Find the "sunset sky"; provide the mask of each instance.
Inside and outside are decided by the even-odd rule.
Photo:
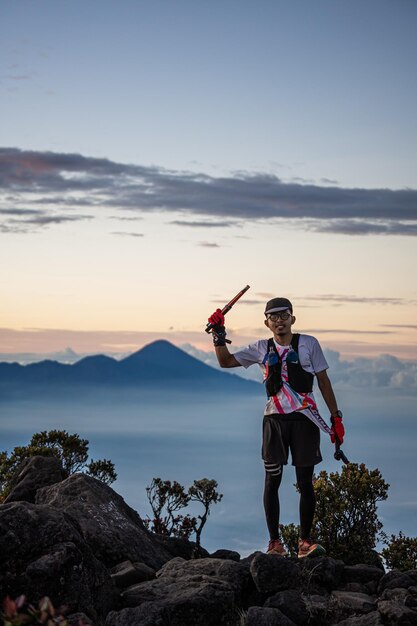
[[[339,352],[343,359],[387,353],[403,359],[416,359],[417,316],[416,247],[417,223],[417,4],[414,0],[218,1],[73,0],[69,2],[13,0],[0,4],[0,184],[0,359],[63,353],[126,353],[160,337],[210,351],[212,341],[203,331],[208,315],[249,283],[251,288],[226,319],[234,347],[267,335],[263,323],[264,300],[282,294],[294,302],[298,330],[318,336],[323,346]]]

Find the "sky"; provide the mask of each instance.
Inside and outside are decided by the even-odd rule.
[[[268,335],[263,325],[264,302],[271,297],[286,296],[293,300],[297,330],[315,335],[334,358],[360,363],[364,357],[385,365],[390,354],[394,370],[405,360],[416,362],[417,125],[416,120],[417,5],[414,0],[216,1],[74,0],[68,4],[51,0],[2,0],[0,10],[0,359],[25,361],[51,355],[69,359],[88,353],[125,354],[161,337],[203,356],[211,350],[211,338],[203,331],[209,314],[249,283],[251,288],[226,318],[233,348]]]

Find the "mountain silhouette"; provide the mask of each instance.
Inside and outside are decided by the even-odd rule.
[[[23,365],[15,363],[0,363],[0,390],[3,396],[9,391],[15,391],[23,393],[35,390],[50,393],[74,388],[85,389],[105,386],[107,388],[123,388],[188,391],[211,391],[248,393],[259,390],[259,383],[245,380],[238,376],[212,368],[165,340],[157,340],[120,361],[104,355],[87,356],[73,364],[65,364],[49,360]]]

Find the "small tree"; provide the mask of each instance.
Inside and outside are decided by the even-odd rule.
[[[396,569],[402,571],[417,569],[417,537],[407,537],[400,531],[398,536],[392,534],[390,542],[384,532],[383,534],[383,540],[387,547],[382,550],[381,554],[390,569]]]
[[[80,438],[79,434],[74,434],[70,435],[67,431],[57,430],[48,431],[43,431],[33,435],[29,444],[29,448],[34,448],[40,450],[51,449],[62,461],[64,470],[69,475],[80,471],[85,467],[88,457],[88,440]]]
[[[386,499],[389,486],[383,479],[379,469],[368,470],[364,464],[359,465],[352,463],[343,467],[340,474],[336,472],[329,474],[323,470],[314,480],[314,489],[316,497],[316,509],[312,532],[317,541],[325,548],[328,555],[343,560],[348,564],[361,563],[375,564],[379,561],[375,551],[376,544],[382,525],[377,515],[377,503]],[[290,552],[294,549],[294,537],[300,529],[294,525],[282,526],[282,536]]]
[[[193,501],[200,502],[204,508],[203,514],[198,516],[199,523],[195,525],[196,544],[200,547],[200,542],[201,534],[210,513],[210,506],[221,501],[223,494],[218,494],[217,489],[218,484],[215,480],[205,479],[195,480],[193,484],[189,489],[190,500]]]
[[[185,488],[176,481],[172,483],[168,480],[164,481],[160,478],[153,478],[151,485],[146,488],[147,496],[153,512],[153,520],[148,519],[144,521],[146,526],[154,532],[167,536],[175,536],[188,538],[193,531],[194,525],[194,518],[174,513],[179,510],[186,507],[190,500],[190,496],[185,492]]]
[[[146,488],[147,495],[153,514],[153,519],[144,520],[145,525],[154,532],[168,536],[173,536],[189,538],[194,532],[196,537],[196,545],[200,545],[201,534],[210,512],[210,505],[221,501],[223,495],[216,492],[217,482],[206,478],[194,481],[193,485],[187,490],[176,481],[164,481],[160,478],[154,478],[150,486]],[[187,506],[191,501],[200,502],[204,508],[203,514],[198,516],[198,518],[176,513]]]
[[[111,461],[104,459],[87,463],[88,457],[88,440],[80,438],[78,434],[70,435],[67,431],[53,430],[48,432],[44,431],[33,435],[28,445],[15,447],[9,456],[6,450],[0,453],[0,502],[6,498],[10,490],[12,479],[17,469],[24,459],[36,456],[54,456],[59,458],[67,475],[82,471],[108,484],[112,483],[117,477],[114,465]]]

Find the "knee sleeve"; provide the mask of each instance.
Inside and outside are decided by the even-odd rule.
[[[266,471],[266,475],[272,477],[277,478],[282,476],[282,465],[270,463],[264,463],[265,471]]]

